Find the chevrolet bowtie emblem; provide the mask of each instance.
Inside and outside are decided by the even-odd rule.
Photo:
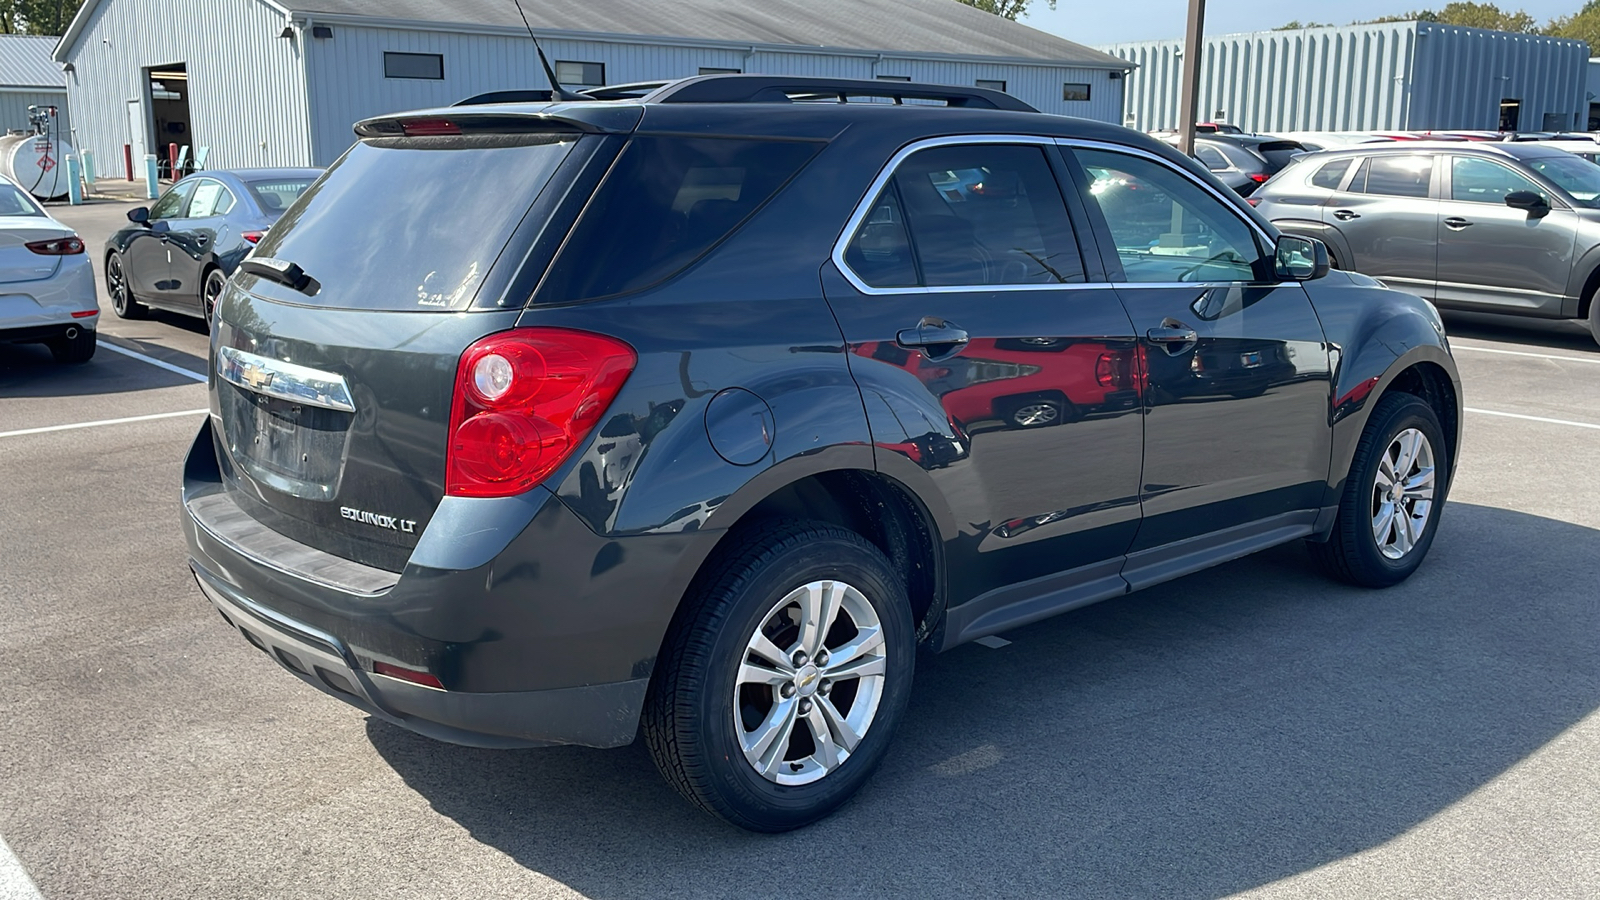
[[[253,389],[259,391],[270,386],[276,374],[260,366],[250,365],[240,367],[239,376],[240,380]]]

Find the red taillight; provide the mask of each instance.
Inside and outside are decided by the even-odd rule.
[[[432,688],[443,689],[442,683],[438,677],[428,672],[406,668],[380,661],[373,661],[373,671],[379,674]]]
[[[95,316],[99,314],[99,309],[94,310],[76,311],[71,313],[71,318],[86,318]]]
[[[28,250],[41,255],[54,255],[59,256],[84,254],[85,246],[82,240],[75,235],[64,237],[56,238],[24,244]]]
[[[252,245],[257,244],[265,236],[266,232],[262,231],[246,231],[241,234],[242,238]]]
[[[481,339],[466,350],[459,363],[453,401],[445,492],[452,496],[491,497],[517,495],[540,483],[566,460],[596,424],[631,373],[638,357],[630,346],[616,339],[576,330],[535,327],[498,333]]]
[[[462,133],[460,128],[457,124],[446,119],[416,119],[401,122],[405,136],[427,136],[458,135]]]
[[[1112,387],[1116,380],[1116,373],[1112,353],[1101,353],[1096,361],[1095,375],[1098,385],[1102,387]]]
[[[1250,179],[1258,184],[1264,183],[1269,180],[1270,176],[1263,173],[1252,173],[1248,175]]]
[[[1246,198],[1246,202],[1253,207],[1257,207],[1261,201],[1261,198],[1257,197],[1250,197]]]

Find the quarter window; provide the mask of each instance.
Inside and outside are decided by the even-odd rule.
[[[605,85],[605,65],[599,62],[557,61],[555,67],[557,81],[565,85],[574,85],[596,87]]]
[[[1323,166],[1311,177],[1311,184],[1316,187],[1331,190],[1337,190],[1353,161],[1349,159],[1333,160]]]
[[[1262,252],[1246,222],[1220,200],[1170,167],[1150,159],[1099,150],[1076,150],[1075,154],[1088,175],[1090,196],[1105,217],[1124,271],[1123,280],[1133,283],[1252,281]]]
[[[1428,198],[1434,161],[1431,157],[1416,155],[1391,155],[1371,158],[1365,161],[1350,185],[1350,192],[1417,198]]]
[[[384,70],[386,78],[401,79],[444,80],[443,55],[394,52],[384,52]]]
[[[1082,259],[1061,193],[1043,148],[1035,145],[998,145],[942,146],[916,152],[903,161],[847,248],[846,261],[865,282],[875,287],[1016,285],[1085,282]]]
[[[1469,157],[1453,157],[1451,168],[1451,199],[1458,201],[1476,202],[1502,205],[1507,194],[1518,191],[1531,191],[1544,197],[1549,202],[1548,193],[1529,178],[1501,164],[1488,160]]]

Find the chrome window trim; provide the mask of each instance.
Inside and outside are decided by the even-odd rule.
[[[906,158],[921,150],[945,146],[1015,144],[1091,149],[1140,157],[1166,166],[1212,196],[1271,248],[1276,240],[1257,223],[1234,209],[1228,196],[1157,154],[1138,147],[1084,139],[1012,134],[944,135],[916,141],[904,146],[892,156],[871,183],[844,226],[832,249],[831,258],[836,268],[858,292],[871,296],[917,295],[950,293],[1099,290],[1125,288],[1186,287],[1207,288],[1258,284],[1254,281],[1149,283],[1129,282],[1099,282],[998,285],[952,285],[896,287],[874,287],[868,284],[846,264],[845,255],[848,246],[886,185]]]
[[[270,358],[229,346],[218,348],[216,367],[218,377],[244,390],[302,404],[352,413],[356,412],[347,383],[340,375]]]

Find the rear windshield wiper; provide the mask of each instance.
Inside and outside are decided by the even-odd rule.
[[[240,268],[246,272],[286,286],[309,296],[315,296],[320,289],[320,283],[309,275],[297,264],[289,261],[266,257],[251,257],[240,262]]]

